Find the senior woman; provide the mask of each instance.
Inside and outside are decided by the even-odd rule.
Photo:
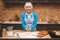
[[[22,13],[22,25],[23,29],[28,31],[35,30],[36,30],[37,20],[37,14],[34,10],[33,12],[33,6],[31,2],[26,2],[24,6],[25,11]]]

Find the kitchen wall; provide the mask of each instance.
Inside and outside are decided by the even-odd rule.
[[[38,16],[38,22],[41,18],[42,21],[50,21],[48,20],[52,19],[56,21],[60,22],[60,5],[50,4],[33,4],[34,8],[33,10],[37,12]],[[12,4],[5,6],[7,5],[3,5],[5,4],[1,1],[3,0],[0,0],[0,21],[10,21],[8,20],[13,21],[16,19],[15,15],[18,15],[16,16],[20,18],[19,21],[21,21],[21,15],[24,10],[23,8],[24,4],[18,4],[20,5],[16,4],[10,5]]]

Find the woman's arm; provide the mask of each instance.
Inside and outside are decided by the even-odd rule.
[[[25,15],[23,11],[22,15],[22,19],[21,17],[22,22],[22,26],[25,31],[26,29],[26,25],[24,19]]]
[[[32,30],[36,27],[38,18],[37,19],[37,14],[34,12],[33,16],[34,14],[34,21],[30,29],[31,30]]]

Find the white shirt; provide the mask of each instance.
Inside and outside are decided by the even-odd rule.
[[[29,14],[27,13],[25,14],[29,17],[27,18],[30,19],[32,14],[33,13]],[[26,27],[26,29],[27,29],[27,28]],[[31,31],[31,28],[30,29]]]
[[[28,19],[30,19],[32,14],[33,13],[30,14],[26,13],[27,16],[28,14]]]

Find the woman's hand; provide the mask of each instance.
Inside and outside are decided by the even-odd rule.
[[[27,31],[30,31],[30,27],[29,28],[28,26]]]

